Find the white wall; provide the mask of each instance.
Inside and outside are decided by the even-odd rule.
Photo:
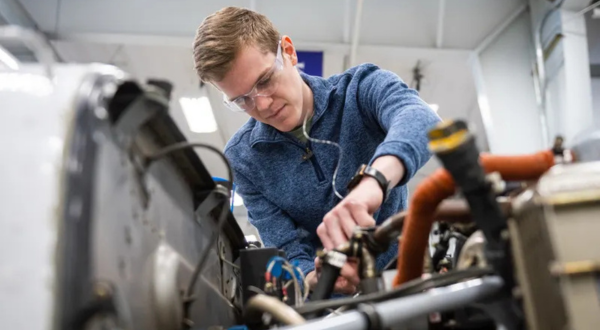
[[[462,119],[468,122],[477,135],[479,148],[484,151],[488,150],[487,141],[484,131],[478,106],[476,100],[475,88],[468,63],[470,52],[451,52],[433,49],[414,49],[379,51],[366,49],[357,53],[357,63],[370,62],[399,75],[401,79],[410,86],[413,79],[412,71],[419,60],[424,77],[421,83],[420,97],[428,103],[440,105],[438,113],[443,119]],[[433,156],[431,161],[422,168],[408,184],[409,196],[423,179],[440,166]],[[341,60],[337,60],[332,63],[325,63],[326,71],[334,68],[341,71]]]
[[[486,49],[480,55],[480,60],[482,73],[490,109],[493,139],[490,150],[494,153],[507,154],[519,154],[533,152],[542,148],[542,127],[535,96],[535,91],[533,86],[531,54],[533,54],[533,44],[531,39],[529,11],[522,14]]]

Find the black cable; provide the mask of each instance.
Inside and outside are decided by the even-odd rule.
[[[301,314],[307,314],[329,309],[335,309],[343,306],[354,307],[361,303],[376,302],[403,297],[437,287],[450,285],[466,279],[480,277],[492,274],[492,270],[488,268],[470,268],[470,269],[451,271],[447,273],[436,275],[427,279],[416,279],[406,283],[394,290],[385,292],[380,292],[359,296],[355,298],[345,298],[332,300],[311,302],[305,304],[297,308],[296,311]]]
[[[217,229],[213,233],[206,248],[203,251],[195,268],[186,291],[185,298],[189,300],[192,296],[193,290],[205,264],[211,248],[215,243],[221,231],[223,226],[226,221],[229,210],[229,201],[231,197],[231,192],[228,188],[227,201],[223,201],[223,206],[217,224]],[[224,162],[227,168],[229,183],[233,183],[233,173],[229,162],[225,156],[221,151],[214,147],[206,144],[200,143],[180,142],[168,146],[162,149],[153,155],[149,156],[146,160],[146,169],[153,162],[174,152],[190,148],[202,148],[207,149],[217,154]]]

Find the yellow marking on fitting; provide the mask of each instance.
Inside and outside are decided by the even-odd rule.
[[[429,143],[429,148],[434,152],[442,152],[454,149],[461,145],[465,141],[466,141],[469,135],[467,130],[461,130],[448,136],[441,136],[440,138],[436,138],[432,139]],[[438,130],[431,132],[430,136],[435,136]],[[444,133],[440,131],[440,133]]]

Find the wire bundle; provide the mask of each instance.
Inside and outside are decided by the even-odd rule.
[[[265,284],[264,291],[268,293],[276,292],[278,287],[278,281],[280,278],[283,282],[281,290],[283,294],[283,299],[285,302],[288,298],[288,289],[293,283],[294,289],[295,306],[301,306],[307,298],[309,293],[308,284],[303,273],[295,262],[291,263],[283,257],[276,256],[271,258],[267,264],[267,269],[265,273]]]

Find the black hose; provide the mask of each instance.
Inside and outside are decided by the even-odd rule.
[[[394,290],[385,292],[380,292],[359,296],[355,298],[345,298],[332,300],[309,302],[295,309],[297,312],[303,315],[324,311],[328,309],[335,309],[344,306],[354,307],[362,303],[372,302],[376,302],[403,297],[437,287],[450,285],[470,278],[482,277],[493,273],[491,269],[487,268],[469,268],[471,269],[459,270],[437,275],[427,279],[416,279],[406,283]]]
[[[333,292],[334,287],[338,277],[341,271],[341,269],[330,264],[324,263],[322,270],[317,283],[316,287],[311,295],[311,300],[324,300],[329,298]]]
[[[338,277],[342,269],[326,262],[324,262],[321,273],[319,277],[318,282],[316,287],[311,295],[311,300],[316,301],[325,301],[330,298],[332,294]],[[318,317],[322,315],[322,310],[307,315],[307,318],[313,318]]]

